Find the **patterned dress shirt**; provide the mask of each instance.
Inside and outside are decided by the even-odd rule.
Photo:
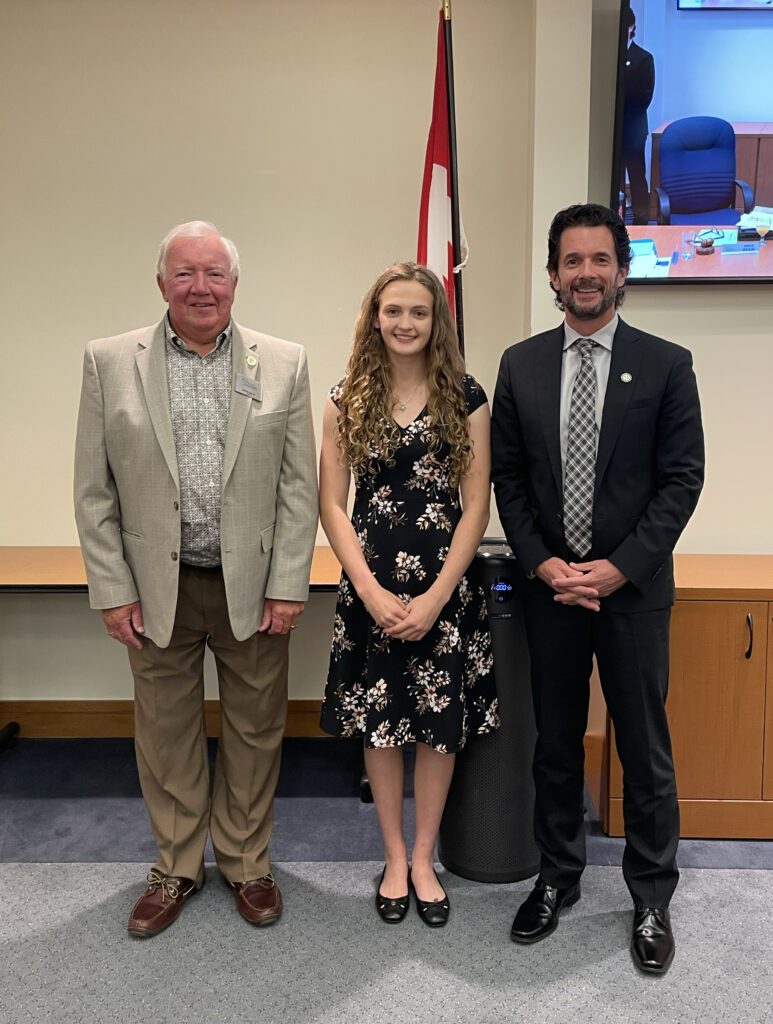
[[[175,335],[167,316],[165,321],[166,339],[166,363],[172,426],[175,443],[180,483],[181,537],[181,562],[202,567],[215,567],[221,565],[220,534],[223,459],[229,413],[232,382],[232,323],[219,335],[214,349],[204,357],[187,348],[184,341]]]

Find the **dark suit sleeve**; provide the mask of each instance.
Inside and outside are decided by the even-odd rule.
[[[655,490],[643,513],[632,530],[608,557],[641,592],[655,578],[671,554],[698,501],[704,478],[704,444],[699,397],[690,353],[682,349],[671,369],[660,406],[653,456],[655,468]]]
[[[650,105],[654,94],[655,84],[655,73],[654,60],[651,53],[644,51],[645,55],[642,65],[641,74],[641,101],[646,110]]]
[[[645,113],[650,105],[653,98],[655,86],[655,68],[652,54],[642,48],[636,47],[635,58],[633,66],[627,68],[624,84],[624,103],[626,108],[635,114]]]
[[[508,542],[525,574],[530,575],[538,565],[552,556],[536,526],[527,483],[527,459],[517,406],[511,379],[508,352],[504,352],[501,362],[494,397],[492,415],[492,475],[498,512]]]

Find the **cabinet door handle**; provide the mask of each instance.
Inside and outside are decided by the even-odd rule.
[[[748,647],[745,653],[745,657],[748,661],[752,656],[754,640],[754,622],[752,613],[748,613],[746,617],[746,621],[749,632],[749,642]]]

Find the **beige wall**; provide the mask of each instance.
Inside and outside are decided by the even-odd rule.
[[[342,375],[360,296],[389,261],[415,256],[420,185],[432,99],[437,21],[434,0],[292,0],[163,0],[0,0],[0,81],[5,235],[0,270],[6,293],[5,371],[0,377],[0,545],[77,543],[71,507],[71,465],[83,346],[87,339],[154,322],[163,312],[153,273],[156,245],[171,224],[198,216],[213,220],[239,244],[243,266],[234,315],[247,325],[303,342],[309,351],[318,437],[325,391]],[[529,246],[525,244],[528,203],[532,0],[456,0],[455,49],[463,216],[473,255],[464,285],[470,369],[491,388],[500,349],[525,331]],[[124,652],[104,642],[98,616],[79,598],[0,598],[0,698],[123,697],[131,692]],[[333,613],[330,596],[315,595],[294,643],[290,694],[299,698],[320,695]]]
[[[125,649],[107,638],[99,616],[89,609],[87,595],[18,595],[0,594],[0,700],[93,700],[126,699],[132,696],[132,681]],[[323,690],[335,603],[335,594],[315,594],[311,600],[293,637],[291,653],[290,694],[293,699],[319,699]],[[208,653],[205,665],[205,690],[207,697],[217,697],[213,658]]]
[[[199,216],[214,221],[239,244],[243,267],[234,314],[242,322],[308,346],[318,426],[327,388],[342,375],[360,297],[388,261],[415,256],[420,185],[431,108],[437,22],[433,0],[293,0],[292,4],[268,0],[118,0],[1,0],[0,93],[4,100],[0,137],[5,148],[2,277],[8,296],[0,413],[4,498],[0,512],[0,544],[75,544],[70,494],[72,453],[83,347],[87,339],[151,323],[164,311],[152,272],[158,240],[172,224]],[[466,229],[474,256],[465,283],[470,368],[490,386],[498,349],[524,331],[527,250],[522,243],[528,168],[529,35],[520,31],[522,3],[508,0],[457,3],[456,48],[461,188]]]
[[[235,313],[242,322],[308,345],[318,428],[326,388],[342,372],[359,297],[388,260],[414,255],[418,198],[431,99],[436,24],[433,0],[292,0],[219,0],[123,0],[0,0],[0,136],[4,142],[2,279],[5,298],[4,372],[0,378],[0,544],[75,544],[70,498],[72,448],[83,344],[89,338],[152,322],[163,312],[153,279],[154,247],[170,224],[194,217],[211,218],[238,242],[244,264]],[[610,29],[608,0],[454,0],[462,211],[472,254],[464,282],[469,366],[490,391],[503,346],[558,319],[543,269],[548,221],[559,205],[606,195],[605,109],[611,102],[608,67],[597,31]],[[684,551],[773,551],[770,457],[773,288],[705,289],[631,288],[623,315],[645,328],[683,342],[694,351],[705,411],[709,457],[707,490],[680,546]],[[127,696],[131,689],[122,653],[101,639],[98,619],[80,598],[0,599],[0,698]],[[331,598],[314,598],[294,653],[291,692],[296,697],[320,695],[326,658]]]
[[[770,285],[712,289],[699,287],[657,289],[646,287],[630,288],[623,315],[643,329],[675,339],[692,350],[702,403],[707,449],[707,470],[705,487],[697,510],[682,537],[678,551],[692,552],[773,553],[773,342],[773,289]]]

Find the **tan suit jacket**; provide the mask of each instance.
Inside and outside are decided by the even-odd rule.
[[[162,648],[169,644],[177,601],[181,528],[179,481],[167,382],[164,321],[156,325],[87,344],[77,432],[74,490],[76,517],[87,573],[91,607],[101,609],[141,601],[146,635]],[[260,394],[254,399],[232,391],[224,456],[221,525],[221,557],[231,625],[235,637],[242,641],[257,631],[265,598],[306,601],[318,510],[315,450],[306,357],[303,347],[235,325],[232,337],[233,381],[241,373],[260,384]]]

